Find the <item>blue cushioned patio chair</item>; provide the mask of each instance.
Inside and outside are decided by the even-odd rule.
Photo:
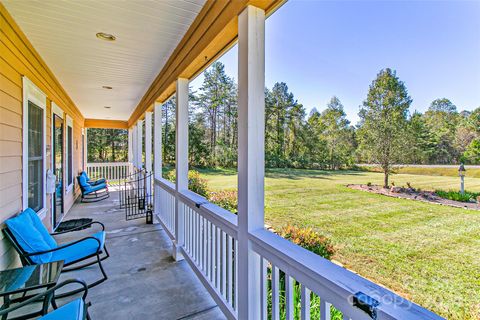
[[[82,194],[82,198],[81,202],[95,202],[103,200],[109,197],[109,192],[106,183],[101,183],[96,185],[92,185],[88,183],[86,175],[81,174],[77,177],[79,185],[81,189]]]
[[[94,221],[78,227],[65,231],[50,234],[43,224],[34,210],[28,208],[17,216],[4,221],[7,227],[2,230],[12,243],[20,258],[23,265],[32,265],[62,260],[64,261],[64,268],[61,272],[67,272],[80,269],[91,265],[98,264],[102,274],[102,278],[88,285],[89,289],[103,282],[108,278],[102,265],[102,261],[110,256],[105,245],[105,238],[106,234],[104,225],[98,221]],[[52,235],[58,235],[76,231],[94,224],[101,225],[101,231],[75,241],[63,244],[57,244]],[[85,259],[90,261],[82,263]]]
[[[82,171],[80,175],[84,175],[86,177],[87,183],[88,183],[93,186],[95,186],[101,184],[106,184],[107,182],[108,181],[104,178],[102,178],[95,180],[90,179],[90,178],[85,171]]]
[[[44,302],[41,310],[42,316],[38,319],[45,320],[81,320],[90,319],[87,308],[91,305],[85,301],[88,293],[88,287],[83,280],[70,279],[60,283],[53,287],[24,301],[5,309],[0,309],[0,316],[5,317],[10,313],[33,303]],[[82,286],[80,289],[74,290],[78,293],[83,291],[82,297],[74,300],[58,308],[54,299],[59,297],[55,295],[55,291],[63,287],[72,283],[76,283]],[[53,310],[48,314],[48,309],[50,302],[53,306]]]

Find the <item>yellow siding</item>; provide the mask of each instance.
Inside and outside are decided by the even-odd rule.
[[[77,174],[82,168],[81,130],[84,126],[84,118],[57,80],[1,3],[0,4],[0,224],[8,218],[22,210],[22,125],[23,99],[22,76],[26,76],[47,95],[47,120],[46,124],[47,154],[47,168],[51,168],[51,159],[50,155],[51,145],[51,101],[55,102],[67,114],[73,119],[74,125],[73,135],[74,157],[74,173]],[[2,234],[0,234],[0,270],[18,264],[18,258],[13,250]],[[65,195],[65,213],[69,210],[79,193],[78,185],[73,192]],[[47,204],[48,212],[44,220],[45,225],[51,228],[50,197],[47,197]]]

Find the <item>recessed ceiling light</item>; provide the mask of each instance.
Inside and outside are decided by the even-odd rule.
[[[114,88],[110,86],[102,86],[102,88],[110,90]]]
[[[111,109],[111,106],[104,106],[105,109]]]
[[[97,33],[96,32],[96,37],[102,40],[109,41],[115,41],[116,39],[117,38],[113,35],[107,33],[101,32]]]

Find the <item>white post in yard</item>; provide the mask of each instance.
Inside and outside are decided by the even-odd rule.
[[[265,103],[264,99],[265,77],[265,11],[250,5],[239,15],[238,31],[238,162],[238,269],[238,319],[259,319],[261,315],[261,297],[260,278],[261,274],[260,257],[252,250],[248,235],[252,231],[264,228],[264,171]]]
[[[162,176],[162,104],[155,102],[154,107],[154,175],[155,179],[160,179]],[[155,214],[160,215],[160,187],[154,184],[154,206]]]
[[[154,106],[154,164],[154,174],[157,179],[162,178],[162,104],[156,102]]]
[[[178,261],[183,259],[179,249],[184,245],[184,223],[183,211],[180,207],[179,197],[178,193],[185,190],[188,190],[188,83],[189,83],[188,79],[179,78],[176,82],[176,183],[175,185],[177,194],[175,200],[176,204],[175,225],[175,239],[173,256],[177,262]]]
[[[143,163],[143,120],[139,120],[137,124],[137,167],[140,169],[144,168]]]
[[[152,163],[152,112],[146,112],[145,115],[145,169],[147,173],[147,176],[152,173],[153,168]],[[151,178],[148,178],[146,182],[148,187],[147,188],[147,192],[150,193],[151,191],[151,187],[150,187],[152,182]]]

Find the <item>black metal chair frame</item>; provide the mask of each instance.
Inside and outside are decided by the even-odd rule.
[[[83,193],[85,192],[84,188],[80,185],[81,191],[81,202],[84,203],[92,203],[100,201],[109,198],[110,195],[108,190],[108,186],[99,190],[87,194]]]
[[[95,260],[80,265],[62,269],[62,273],[81,269],[96,264],[98,264],[102,274],[102,278],[88,285],[88,288],[92,288],[108,279],[108,277],[102,265],[102,261],[108,258],[109,254],[105,244],[104,244],[102,252],[101,244],[99,240],[93,236],[89,236],[64,245],[61,245],[53,249],[31,253],[26,252],[19,244],[14,236],[8,228],[4,228],[3,231],[7,237],[12,243],[15,249],[19,255],[23,266],[30,265],[35,265],[35,264],[30,257],[53,252],[66,248],[78,243],[91,239],[97,241],[98,245],[96,252],[87,256],[78,259],[65,264],[64,267],[68,267],[89,259],[95,257]],[[105,231],[105,226],[101,222],[95,221],[61,232],[51,233],[52,236],[77,231],[93,224],[98,224],[102,227],[102,231]],[[80,291],[73,291],[58,297],[63,297],[80,292]]]
[[[79,293],[83,291],[82,299],[84,302],[84,315],[83,319],[90,319],[88,312],[88,308],[91,304],[86,302],[86,298],[88,293],[88,285],[84,281],[77,279],[68,279],[43,292],[40,293],[30,298],[5,309],[0,309],[0,316],[5,317],[10,313],[32,303],[39,302],[43,301],[42,309],[41,312],[42,316],[48,314],[48,310],[50,303],[53,307],[53,309],[58,309],[55,299],[60,298],[61,295],[56,296],[55,291],[69,284],[76,283],[80,284],[82,287],[66,294],[63,294],[63,296],[72,295],[72,292]],[[15,319],[23,319],[21,315],[20,317],[15,317]]]

